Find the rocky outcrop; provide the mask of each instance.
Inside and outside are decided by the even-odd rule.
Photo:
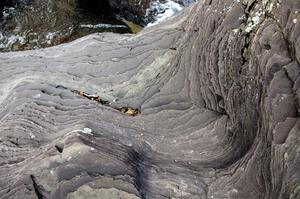
[[[35,51],[13,52],[0,54],[1,81],[0,86],[1,96],[0,127],[1,131],[0,154],[0,198],[167,198],[262,199],[282,198],[297,199],[300,193],[299,152],[299,87],[300,72],[299,65],[299,16],[300,2],[295,0],[261,1],[250,0],[238,1],[205,0],[199,2],[165,23],[146,29],[137,35],[121,35],[109,33],[94,34],[63,45]]]

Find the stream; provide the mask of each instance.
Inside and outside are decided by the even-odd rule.
[[[169,0],[162,1],[154,0],[149,3],[149,8],[145,10],[143,20],[147,23],[139,24],[129,21],[115,13],[107,1],[91,0],[87,1],[81,0],[27,0],[2,0],[0,4],[0,52],[27,50],[49,47],[63,43],[69,42],[86,35],[98,32],[132,33],[136,33],[146,26],[152,26],[160,23],[180,10],[192,2],[192,0],[186,0],[179,3]]]

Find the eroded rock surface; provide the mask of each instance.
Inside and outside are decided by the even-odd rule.
[[[163,24],[146,29],[137,35],[121,35],[109,33],[91,35],[63,45],[35,51],[14,52],[0,54],[0,104],[0,127],[1,131],[0,152],[0,198],[110,198],[195,198],[270,199],[283,198],[296,199],[300,198],[299,113],[300,94],[299,87],[300,31],[299,14],[300,4],[298,0],[267,1],[203,0],[182,12],[176,17]],[[76,94],[75,90],[97,95],[110,102],[110,106],[105,106]],[[142,112],[133,118],[111,107],[132,107]]]

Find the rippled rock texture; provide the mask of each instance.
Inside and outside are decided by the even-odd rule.
[[[63,45],[35,51],[0,53],[0,93],[0,127],[1,131],[0,152],[0,198],[139,198],[222,199],[227,198],[272,199],[281,198],[298,199],[300,195],[299,111],[300,87],[299,1],[292,0],[272,1],[205,0],[198,3],[167,22],[144,30],[137,35],[121,35],[110,33],[94,34]],[[129,107],[139,109],[138,115],[133,117],[126,111],[119,111],[118,107]],[[109,103],[102,103],[98,96]]]

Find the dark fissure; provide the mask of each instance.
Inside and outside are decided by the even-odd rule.
[[[112,10],[110,6],[108,1],[102,0],[101,1],[97,0],[79,0],[77,5],[77,9],[78,11],[83,13],[86,14],[104,18],[108,16],[112,16],[114,15]]]
[[[116,15],[107,0],[78,0],[75,10],[77,14],[76,15],[76,27],[70,39],[71,40],[93,33],[100,32],[107,32],[128,33],[129,30],[124,23],[117,19]],[[124,27],[116,27],[113,25],[124,25]],[[109,24],[105,27],[98,24],[100,24]]]
[[[117,19],[116,15],[107,0],[100,0],[102,1],[96,0],[78,0],[75,10],[77,14],[76,15],[78,24],[90,24],[92,25],[104,23],[102,24],[110,24],[112,25],[117,24],[122,25],[120,24],[124,24],[118,20]],[[120,30],[121,33],[125,30]],[[116,31],[112,30],[110,30],[114,32]]]

